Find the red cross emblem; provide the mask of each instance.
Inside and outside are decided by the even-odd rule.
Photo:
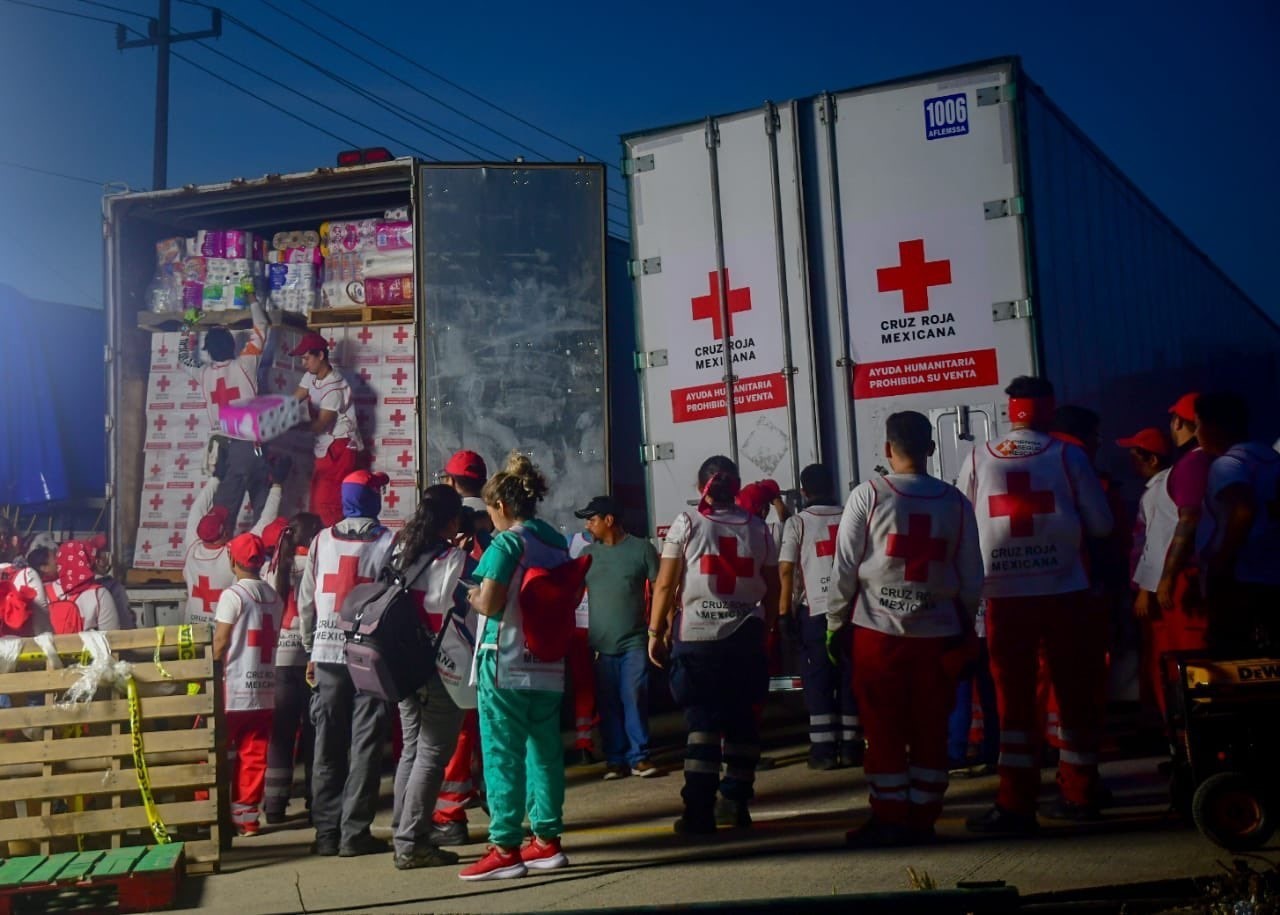
[[[340,611],[347,595],[358,584],[374,581],[371,577],[364,577],[359,575],[359,559],[354,556],[342,556],[339,561],[339,566],[337,574],[327,574],[323,577],[322,588],[324,593],[335,595],[334,600],[334,613]]]
[[[403,344],[408,336],[406,329],[402,326],[396,328],[396,330],[392,336],[398,344]]]
[[[838,531],[838,525],[828,525],[828,539],[816,542],[815,547],[817,557],[827,557],[834,556],[835,552],[835,544]]]
[[[168,376],[162,375],[155,385],[164,393],[171,384],[169,380]]]
[[[409,376],[402,367],[397,367],[396,371],[392,376],[397,385],[403,385]]]
[[[1020,471],[1007,472],[1007,494],[989,496],[989,510],[992,517],[1009,517],[1011,537],[1028,537],[1033,536],[1035,515],[1053,513],[1056,507],[1056,500],[1052,491],[1032,491],[1030,472]]]
[[[175,531],[171,536],[168,541],[173,549],[177,549],[182,545],[183,539],[182,535]]]
[[[387,495],[384,500],[385,504],[389,507],[394,508],[395,506],[401,499],[396,491],[393,488]]]
[[[398,407],[395,412],[388,417],[393,424],[397,429],[407,417],[402,412]]]
[[[154,511],[158,511],[163,504],[164,500],[161,494],[157,492],[150,501],[150,504]]]
[[[193,413],[188,415],[187,419],[184,424],[185,424],[189,432],[193,432],[200,423],[200,420],[197,415]]]
[[[194,501],[194,495],[189,491],[184,497],[182,501],[184,508],[188,511],[190,510]]]
[[[368,383],[372,377],[370,371],[365,367],[361,367],[359,372],[359,376],[363,382]]]
[[[156,418],[153,425],[158,431],[162,431],[169,424],[163,414],[159,414]]]
[[[370,340],[372,339],[373,335],[368,326],[366,326],[361,328],[361,330],[357,337],[361,342],[367,345]]]
[[[161,466],[158,464],[154,464],[150,469],[150,473],[153,477],[161,475],[162,470]]]
[[[191,462],[185,453],[180,453],[175,460],[175,464],[180,471],[185,470],[186,466]]]
[[[401,465],[402,469],[407,467],[413,461],[413,457],[406,448],[396,459]]]
[[[141,548],[144,553],[151,553],[152,545],[148,539],[141,544]]]
[[[277,640],[277,634],[272,616],[265,613],[261,617],[260,628],[249,630],[246,634],[246,646],[250,648],[259,648],[261,663],[270,664],[273,659],[273,653]]]
[[[162,342],[161,346],[158,351],[159,355],[162,357],[167,356],[170,351],[168,349],[166,344]]]
[[[900,266],[881,268],[877,270],[877,283],[879,292],[902,291],[904,313],[920,312],[929,310],[929,287],[952,284],[951,260],[925,261],[924,239],[899,242]]]
[[[187,381],[189,389],[192,393],[198,391],[200,387],[200,383],[198,379],[194,378],[188,378]]]
[[[713,576],[712,589],[715,593],[723,595],[733,595],[736,591],[736,583],[739,578],[748,577],[754,574],[754,561],[751,556],[741,557],[737,556],[738,540],[732,537],[719,537],[718,542],[719,554],[707,554],[701,557],[699,569],[702,573]]]
[[[694,320],[710,319],[712,323],[712,330],[714,339],[720,339],[724,336],[722,322],[720,295],[720,287],[716,280],[716,272],[712,270],[709,274],[709,283],[710,291],[708,295],[693,297],[692,302],[692,313]],[[728,295],[729,335],[733,335],[733,314],[748,311],[752,306],[749,286],[734,290],[730,287],[729,272],[726,267],[723,278],[723,286]]]
[[[942,562],[946,557],[947,541],[943,539],[931,537],[932,517],[926,514],[910,514],[908,518],[908,533],[904,535],[899,533],[889,533],[886,549],[888,557],[906,559],[905,580],[912,582],[927,582],[930,562]]]
[[[234,400],[240,399],[241,395],[239,387],[227,388],[225,377],[219,377],[213,391],[210,395],[210,400],[220,407],[224,406]]]
[[[201,601],[203,613],[212,614],[223,590],[210,587],[208,576],[199,576],[197,580],[197,586],[192,589],[191,596],[196,599]]]

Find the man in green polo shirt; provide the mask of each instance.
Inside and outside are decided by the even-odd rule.
[[[583,551],[593,558],[586,579],[589,614],[588,632],[591,649],[596,652],[597,702],[607,767],[605,780],[620,778],[630,774],[648,778],[660,772],[649,760],[647,642],[647,618],[646,583],[653,584],[658,574],[657,552],[649,541],[629,535],[620,525],[618,509],[610,496],[597,496],[576,513],[593,539]]]

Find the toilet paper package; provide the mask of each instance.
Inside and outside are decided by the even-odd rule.
[[[307,416],[307,403],[287,395],[262,395],[254,398],[234,401],[221,406],[219,410],[219,426],[222,432],[234,438],[262,443],[272,440],[305,420]]]
[[[367,278],[364,282],[364,292],[365,304],[372,306],[383,306],[413,304],[413,277],[409,275],[386,278]]]
[[[253,233],[239,230],[199,230],[196,235],[190,253],[194,255],[219,258],[246,259],[251,258],[255,252],[255,242]]]
[[[413,274],[413,252],[409,250],[398,250],[389,252],[374,252],[366,254],[362,259],[361,268],[361,277],[365,279],[399,277]]]
[[[322,243],[327,247],[328,253],[372,250],[376,248],[376,232],[378,221],[373,219],[368,219],[351,222],[332,222],[323,224],[321,228]]]
[[[411,222],[405,221],[389,221],[378,223],[375,230],[375,246],[380,251],[391,251],[413,249],[413,226]]]

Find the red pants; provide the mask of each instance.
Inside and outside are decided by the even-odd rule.
[[[595,673],[587,629],[575,628],[567,657],[567,670],[571,687],[575,722],[575,749],[593,750],[592,732],[596,720]]]
[[[350,439],[337,439],[332,443],[324,456],[315,458],[310,487],[309,511],[319,516],[325,528],[331,526],[343,518],[341,494],[341,485],[344,477],[358,469],[359,453],[350,448]]]
[[[466,807],[477,794],[473,780],[473,758],[479,753],[480,743],[477,711],[468,709],[464,715],[455,750],[445,769],[433,816],[433,823],[444,825],[453,822],[467,823]]]
[[[1160,609],[1153,594],[1149,600],[1154,612],[1144,623],[1143,630],[1144,641],[1142,657],[1145,679],[1162,719],[1167,719],[1166,685],[1170,677],[1161,660],[1166,652],[1200,650],[1206,647],[1207,614],[1200,588],[1200,577],[1196,568],[1181,571],[1174,580],[1173,608],[1167,612]]]
[[[231,818],[234,825],[257,825],[260,805],[264,795],[267,765],[267,754],[272,728],[272,709],[260,710],[228,711],[226,715],[227,733],[227,753],[230,764],[231,798]]]
[[[867,745],[863,767],[870,787],[870,804],[874,819],[924,831],[932,827],[940,814],[947,785],[947,725],[956,690],[956,684],[942,671],[943,639],[894,636],[855,625],[853,643],[853,683]]]
[[[989,599],[986,616],[992,674],[995,682],[1001,726],[998,805],[1007,811],[1025,815],[1034,815],[1040,780],[1039,756],[1043,735],[1035,697],[1039,651],[1044,650],[1050,681],[1058,698],[1061,742],[1059,784],[1066,801],[1084,806],[1092,803],[1097,776],[1097,751],[1099,736],[1097,685],[1105,673],[1105,631],[1101,607],[1086,591],[1065,594]]]

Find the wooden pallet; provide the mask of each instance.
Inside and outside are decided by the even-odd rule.
[[[365,306],[322,308],[312,310],[308,319],[308,326],[312,328],[353,325],[369,325],[412,322],[414,315],[414,304],[405,305]]]
[[[48,856],[40,855],[11,858],[0,864],[0,915],[12,915],[15,911],[103,911],[115,903],[114,910],[123,913],[152,911],[173,906],[184,873],[185,847],[180,841],[163,845],[130,847],[111,851],[67,852]]]
[[[252,326],[252,312],[248,308],[202,312],[195,326],[199,328],[208,328],[217,326],[235,329],[243,329]],[[144,311],[138,314],[138,329],[150,332],[173,332],[181,329],[183,324],[182,315],[178,313],[155,313]],[[292,312],[285,312],[276,308],[267,308],[269,321],[274,324],[286,324],[302,327],[306,326],[306,319],[304,315]]]
[[[84,648],[80,637],[56,636],[53,643],[67,668],[53,668],[33,640],[23,640],[18,670],[0,676],[0,695],[9,695],[12,707],[0,710],[0,850],[15,856],[119,848],[154,842],[134,763],[129,701],[123,693],[107,687],[90,701],[65,708],[56,704],[80,675],[75,666]],[[215,676],[211,626],[193,625],[188,658],[181,658],[177,626],[106,633],[115,658],[130,662],[138,691],[143,750],[158,815],[173,839],[184,841],[188,871],[205,873],[217,870],[222,842],[229,839],[225,793],[218,788],[224,761],[219,728],[223,721],[220,676]],[[154,661],[159,631],[162,670]]]
[[[126,586],[149,585],[167,585],[175,587],[185,587],[185,580],[182,572],[177,570],[147,569],[129,568],[126,573],[125,580]]]

